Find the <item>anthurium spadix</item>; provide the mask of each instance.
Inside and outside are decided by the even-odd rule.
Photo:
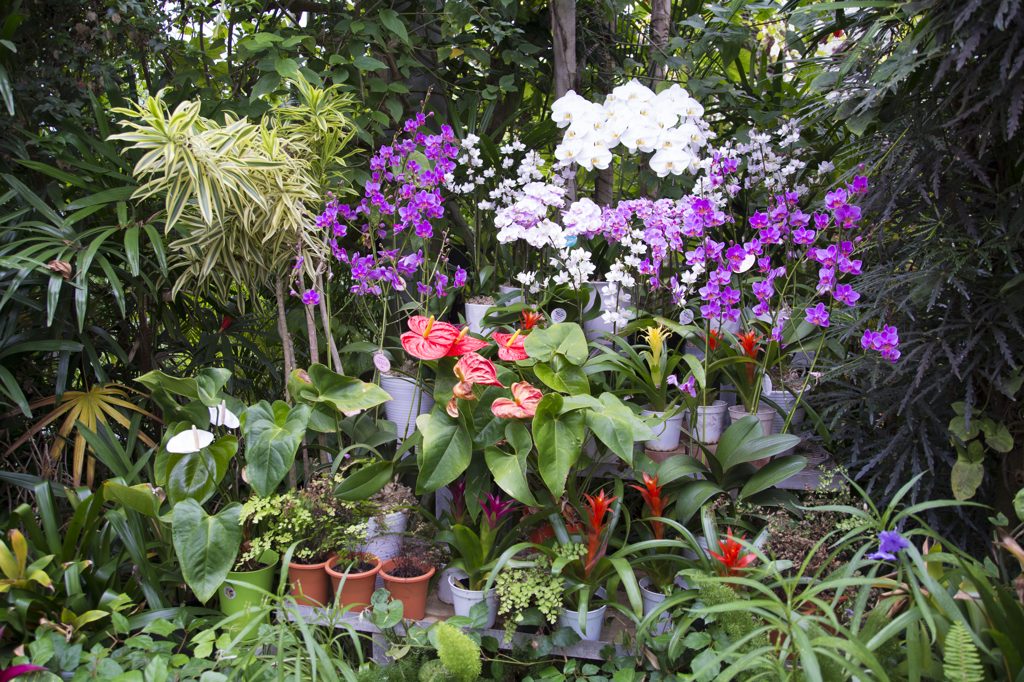
[[[210,422],[211,426],[223,426],[230,429],[234,429],[240,427],[240,421],[237,415],[226,408],[226,401],[222,401],[218,406],[208,408],[210,417]]]
[[[180,454],[187,454],[197,452],[213,443],[215,435],[208,431],[198,429],[193,425],[191,429],[185,430],[172,437],[167,443],[166,449],[169,453]]]

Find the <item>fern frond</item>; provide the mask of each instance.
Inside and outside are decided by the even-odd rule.
[[[984,673],[977,650],[967,629],[961,621],[956,621],[946,635],[945,648],[944,675],[946,682],[984,682]]]

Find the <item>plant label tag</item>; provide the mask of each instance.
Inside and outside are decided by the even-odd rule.
[[[391,368],[391,364],[389,360],[382,351],[377,351],[373,356],[373,364],[382,373],[389,371]]]
[[[557,308],[552,310],[550,316],[553,322],[557,324],[564,322],[567,318],[567,314],[565,310],[561,308]]]
[[[679,316],[679,322],[684,325],[689,324],[693,321],[694,317],[693,311],[687,308],[682,310]]]
[[[773,390],[773,383],[771,378],[767,374],[763,376],[762,393],[771,393]]]
[[[565,243],[565,247],[563,248],[568,248],[572,247],[576,245],[578,241],[578,237],[575,235],[569,235],[564,237]]]

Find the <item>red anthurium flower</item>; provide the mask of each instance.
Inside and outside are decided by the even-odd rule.
[[[459,329],[447,323],[435,321],[433,317],[414,316],[409,319],[408,325],[411,331],[402,334],[401,341],[404,349],[412,356],[425,360],[436,360],[445,356],[459,337]]]
[[[525,360],[529,357],[525,350],[523,345],[525,337],[521,336],[522,330],[518,330],[513,334],[508,334],[496,333],[492,334],[492,338],[497,342],[499,358],[508,361],[514,361]]]
[[[617,497],[607,498],[604,490],[595,496],[584,494],[587,504],[588,525],[587,529],[588,541],[588,550],[584,570],[585,578],[589,578],[591,570],[604,555],[607,545],[607,537],[601,538],[608,524],[603,519]]]
[[[524,310],[521,313],[521,326],[523,331],[528,331],[533,329],[539,322],[543,320],[543,313]]]
[[[663,517],[664,501],[661,496],[661,488],[657,482],[657,475],[652,479],[645,471],[643,474],[643,486],[635,485],[630,486],[640,492],[648,507],[650,508],[652,516],[657,517]],[[664,524],[659,521],[652,521],[651,524],[654,535],[656,539],[664,539]]]
[[[492,413],[498,418],[520,418],[533,417],[536,412],[537,406],[543,396],[540,390],[525,382],[513,383],[511,388],[513,399],[499,398],[492,403]]]
[[[465,400],[475,399],[473,392],[473,385],[477,384],[501,387],[505,386],[497,379],[496,368],[492,362],[476,353],[472,352],[463,356],[454,367],[454,374],[460,380],[453,388],[454,395]]]
[[[459,356],[470,352],[474,352],[489,345],[487,341],[478,339],[468,335],[469,327],[467,326],[460,331],[456,340],[446,354],[448,356]]]
[[[745,548],[735,540],[730,526],[725,541],[719,540],[718,544],[722,552],[722,556],[711,551],[707,552],[721,563],[720,569],[725,575],[734,577],[741,575],[748,565],[757,559],[755,554],[749,553],[741,557],[740,553]],[[746,539],[744,534],[739,540]]]

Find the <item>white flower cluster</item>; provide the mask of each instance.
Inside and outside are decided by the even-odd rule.
[[[586,283],[590,281],[590,276],[596,271],[596,267],[591,261],[591,253],[583,248],[567,249],[560,250],[558,258],[552,257],[549,262],[553,266],[566,268],[552,278],[556,285],[568,284],[573,290],[578,290]]]
[[[601,298],[602,320],[606,323],[614,324],[616,328],[627,323],[633,317],[628,308],[631,301],[631,294],[621,289],[618,283],[610,282],[609,284],[600,288],[599,293]]]
[[[503,171],[512,167],[516,164],[515,154],[526,151],[526,147],[519,139],[513,137],[498,149],[502,155],[500,161],[501,173],[494,167],[481,168],[484,164],[478,145],[480,140],[478,136],[471,134],[462,140],[463,153],[456,161],[465,171],[465,182],[456,182],[454,173],[446,175],[446,188],[454,194],[468,194],[498,175],[501,179],[488,193],[488,198],[479,200],[477,207],[482,210],[499,210],[509,206],[522,195],[524,187],[531,183],[544,180],[542,169],[544,161],[535,150],[527,150],[516,171],[516,177],[506,177]],[[550,181],[555,186],[564,186],[564,178],[557,176]]]
[[[590,199],[584,197],[574,202],[563,215],[563,222],[566,235],[597,234],[603,229],[602,217],[602,208]]]
[[[548,219],[549,208],[562,206],[566,189],[541,182],[532,182],[523,187],[521,194],[513,204],[499,210],[495,218],[495,225],[498,229],[497,238],[501,244],[523,239],[536,248],[551,246],[561,249],[566,245],[562,227]]]
[[[784,191],[792,186],[790,178],[808,165],[794,155],[801,153],[799,149],[793,150],[789,158],[777,154],[770,134],[750,132],[750,144],[736,144],[736,150],[739,154],[748,156],[746,187],[762,185],[771,191]],[[779,147],[787,147],[795,144],[800,138],[801,130],[788,122],[783,122],[776,133],[781,139],[778,143]],[[806,185],[793,188],[799,194],[804,195],[807,190]]]
[[[555,150],[555,156],[564,167],[576,163],[589,170],[595,168],[606,169],[612,161],[612,150],[621,144],[632,152],[655,152],[649,165],[660,177],[682,174],[686,169],[694,173],[699,151],[707,142],[707,125],[702,119],[704,108],[677,84],[657,94],[634,79],[612,91],[603,104],[593,103],[571,91],[555,102],[552,108],[552,117],[559,127],[567,128],[562,141]]]

